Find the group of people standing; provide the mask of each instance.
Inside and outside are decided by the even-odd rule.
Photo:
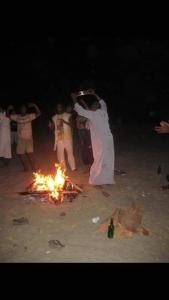
[[[82,97],[79,97],[79,93],[72,93],[71,96],[74,103],[74,110],[77,114],[76,121],[76,126],[78,130],[82,159],[85,165],[90,167],[90,172],[89,183],[93,185],[114,184],[114,145],[113,136],[110,129],[106,103],[97,95],[93,89],[85,91],[85,95],[90,95],[94,96],[94,100],[90,106],[88,106]],[[63,163],[65,170],[66,166],[64,154],[64,150],[66,150],[68,157],[68,161],[72,171],[76,170],[75,160],[73,153],[73,147],[72,130],[73,124],[71,118],[71,114],[68,108],[64,112],[62,104],[57,104],[57,113],[52,118],[51,122],[49,123],[49,127],[54,130],[55,136],[55,141],[54,150],[57,150],[57,156],[60,163]]]
[[[6,110],[0,107],[0,157],[3,164],[7,165],[12,157],[11,145],[16,144],[16,151],[18,155],[23,166],[24,171],[28,171],[30,166],[32,171],[35,171],[36,169],[35,161],[33,153],[33,147],[32,122],[33,120],[40,116],[41,113],[37,105],[33,103],[29,103],[28,105],[22,105],[20,108],[20,112],[21,113],[17,114],[13,106],[9,106]],[[28,113],[28,108],[34,109],[35,113]]]
[[[68,105],[65,109],[62,103],[56,105],[57,112],[51,119],[49,122],[49,128],[54,132],[54,151],[57,151],[57,158],[60,164],[62,164],[66,170],[65,151],[67,152],[68,162],[72,171],[76,171],[76,165],[73,148],[73,128],[76,127],[79,136],[81,155],[83,162],[87,167],[88,172],[90,168],[89,184],[93,185],[114,184],[114,145],[113,136],[110,129],[107,108],[106,104],[103,99],[99,97],[93,89],[85,91],[85,95],[92,95],[95,99],[90,106],[87,105],[82,96],[77,93],[72,93],[71,96],[74,103],[74,111],[77,114],[74,122],[72,116],[72,105]],[[12,156],[11,144],[17,143],[16,151],[23,166],[23,170],[27,171],[31,168],[32,171],[36,171],[37,169],[34,157],[34,153],[32,129],[32,121],[39,117],[41,113],[37,105],[33,103],[29,103],[28,105],[22,105],[20,108],[20,113],[16,114],[14,106],[9,106],[7,111],[0,107],[0,158],[5,166],[7,165]],[[165,122],[161,122],[159,127],[154,128],[158,134],[169,133],[169,123]],[[33,113],[28,112],[29,109],[33,109]]]
[[[96,99],[89,108],[83,98],[79,97],[78,93],[72,93],[71,96],[74,103],[74,110],[77,114],[74,125],[72,117],[72,109],[71,105],[67,106],[65,110],[62,104],[57,104],[57,113],[53,116],[49,122],[50,129],[53,130],[55,139],[54,146],[54,151],[57,151],[57,156],[58,160],[66,170],[65,153],[66,149],[69,165],[72,171],[76,171],[76,165],[73,148],[73,139],[72,130],[75,125],[77,129],[79,138],[81,154],[83,162],[90,171],[89,183],[94,185],[109,184],[114,184],[114,146],[113,137],[109,126],[109,122],[106,104],[95,92],[94,90],[87,90],[84,95],[93,95]],[[0,158],[5,165],[11,157],[11,143],[16,142],[17,144],[16,151],[23,166],[24,171],[28,171],[30,167],[35,172],[36,167],[33,150],[32,121],[39,117],[41,113],[37,105],[31,102],[28,106],[23,105],[20,109],[20,113],[16,114],[14,107],[10,106],[6,111],[0,107]],[[28,108],[34,109],[34,113],[29,113]]]

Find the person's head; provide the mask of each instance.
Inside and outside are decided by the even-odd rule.
[[[11,109],[13,110],[10,110],[10,115],[15,115],[16,113],[15,109]]]
[[[14,106],[13,105],[9,105],[8,108],[8,113],[9,115],[13,115],[16,114],[16,111]]]
[[[57,113],[60,114],[64,112],[64,108],[62,103],[58,103],[56,106]]]
[[[73,109],[72,105],[70,104],[69,103],[66,107],[66,112],[68,113],[72,113]]]
[[[100,109],[100,105],[99,101],[95,101],[91,103],[93,104],[90,105],[90,110],[95,111],[99,109]]]
[[[27,106],[23,104],[23,105],[20,106],[20,111],[21,115],[25,115],[26,114],[28,110]]]

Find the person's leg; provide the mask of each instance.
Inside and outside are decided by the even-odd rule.
[[[112,158],[113,172],[113,181],[114,179],[114,173],[115,159],[115,155],[114,142],[114,138],[112,135],[112,143],[111,141],[112,145]]]
[[[15,131],[14,139],[14,143],[17,144],[17,131]]]
[[[87,131],[87,143],[88,153],[88,157],[89,165],[92,165],[94,161],[93,154],[92,146],[91,137],[90,131]]]
[[[32,153],[27,153],[27,156],[31,167],[32,171],[36,172],[37,171],[35,159],[33,151]]]
[[[64,145],[63,141],[59,141],[57,144],[57,157],[60,164],[63,165],[64,169],[66,170],[65,156],[64,153]]]
[[[84,172],[84,173],[88,173],[90,169],[90,164],[89,155],[88,146],[87,135],[86,137],[87,133],[87,130],[83,129],[82,131],[81,129],[81,150],[82,160],[85,167]]]
[[[76,170],[75,159],[74,160],[73,150],[73,146],[72,139],[68,140],[66,140],[64,141],[65,147],[67,154],[68,158],[68,162],[72,171]]]
[[[114,146],[113,137],[111,136],[102,136],[102,143],[92,143],[93,149],[94,162],[92,165],[90,172],[89,184],[94,185],[103,185],[108,184],[108,185],[116,183],[114,181],[114,175],[112,171],[113,169],[114,171]]]
[[[15,132],[11,131],[11,143],[12,147],[15,142]]]
[[[0,159],[2,163],[4,166],[8,166],[10,161],[10,159],[2,157]]]
[[[36,166],[35,159],[33,151],[33,139],[29,139],[31,140],[27,140],[26,145],[26,151],[29,163],[31,167],[32,171],[36,172],[35,171],[37,170]]]
[[[13,132],[15,131],[11,132],[11,143],[13,155],[16,153],[17,138],[17,132]]]
[[[26,148],[25,140],[19,138],[18,140],[17,147],[17,153],[21,162],[22,166],[23,166],[23,170],[26,172],[27,171],[29,171],[29,166],[26,155],[25,154],[25,146]]]
[[[84,129],[85,130],[82,130],[81,138],[82,140],[82,144],[81,149],[83,162],[85,166],[85,170],[84,173],[88,173],[90,170],[90,168],[93,162],[93,156],[91,144],[90,132],[88,130]]]
[[[85,161],[86,163],[84,164],[91,166],[94,160],[93,159],[92,147],[91,142],[90,132],[87,130],[85,130],[84,135],[84,145]]]
[[[81,157],[84,164],[85,165],[89,164],[88,163],[86,154],[85,139],[85,132],[82,128],[80,131],[79,129],[79,139],[80,143]]]
[[[106,139],[105,140],[99,148],[96,144],[95,153],[96,155],[93,157],[95,158],[94,163],[92,166],[90,174],[91,175],[90,179],[90,183],[92,184],[99,185],[106,185],[115,184],[114,177],[112,170],[114,170],[114,144],[113,137],[109,136],[111,137],[106,137]]]
[[[25,172],[29,171],[29,167],[26,155],[24,154],[18,154],[18,155],[23,167],[23,169]]]

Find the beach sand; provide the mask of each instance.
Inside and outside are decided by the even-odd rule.
[[[33,176],[31,172],[27,173],[21,172],[21,165],[16,155],[12,160],[9,166],[0,168],[0,262],[169,262],[169,190],[163,191],[159,190],[162,184],[167,184],[165,176],[169,170],[169,136],[162,137],[150,132],[142,130],[134,130],[120,129],[115,132],[116,167],[127,172],[126,176],[115,176],[116,184],[98,189],[88,185],[88,174],[84,172],[83,166],[78,155],[78,172],[67,171],[73,182],[84,185],[84,192],[71,202],[65,202],[59,205],[54,205],[37,201],[28,201],[17,193],[24,191],[32,180]],[[144,205],[143,225],[150,231],[150,235],[141,237],[136,234],[132,240],[125,239],[117,240],[107,238],[107,233],[99,232],[99,226],[104,219],[110,216],[112,211],[116,207],[127,207],[133,201]],[[55,154],[52,150],[51,143],[42,138],[35,143],[35,153],[38,164],[43,172],[54,172]],[[13,225],[13,219],[26,217],[30,223],[22,225]],[[47,241],[58,240],[65,246],[58,248],[51,248]],[[159,163],[162,168],[162,176],[157,175],[157,170]],[[94,217],[101,218],[97,224],[91,223]]]

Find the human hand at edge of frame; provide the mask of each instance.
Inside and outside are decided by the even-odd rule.
[[[162,121],[161,123],[160,121],[160,126],[157,126],[156,125],[155,130],[158,134],[162,134],[169,133],[169,122],[166,122]]]

